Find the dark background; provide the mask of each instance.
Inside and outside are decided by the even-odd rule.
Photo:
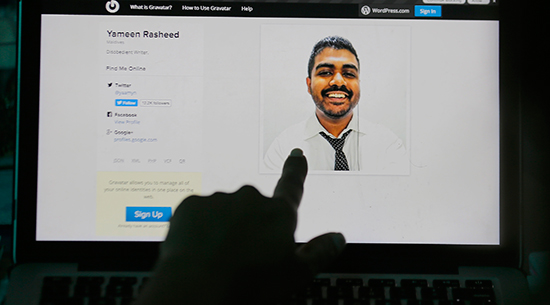
[[[522,148],[523,186],[524,254],[524,270],[528,272],[529,264],[529,254],[537,251],[550,251],[550,181],[549,177],[550,127],[550,99],[548,94],[549,88],[549,59],[550,53],[544,42],[548,36],[548,3],[536,2],[529,3],[516,1],[518,10],[518,17],[522,17],[518,27],[520,36],[521,58],[521,91],[522,113]],[[545,287],[539,291],[539,299],[534,300],[533,304],[550,304],[550,284],[547,279],[550,275],[548,252],[546,252],[546,269],[544,273],[546,280]]]

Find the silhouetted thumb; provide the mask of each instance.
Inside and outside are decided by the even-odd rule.
[[[307,243],[299,247],[296,252],[298,259],[307,264],[313,276],[317,274],[327,265],[338,257],[345,247],[346,243],[344,236],[340,233],[326,233],[311,240]]]

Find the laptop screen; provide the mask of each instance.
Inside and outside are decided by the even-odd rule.
[[[248,183],[270,197],[280,173],[281,164],[293,147],[303,148],[309,166],[295,239],[302,242],[327,231],[342,232],[350,243],[375,244],[499,245],[500,241],[500,139],[499,34],[498,5],[493,1],[426,1],[397,5],[373,4],[202,3],[112,0],[96,2],[55,1],[43,6],[40,24],[39,97],[36,230],[36,241],[163,241],[169,226],[168,220],[182,199],[191,195],[208,195],[218,191],[231,192]],[[317,42],[333,40],[345,46],[330,46],[312,54]],[[330,143],[342,139],[340,152]]]

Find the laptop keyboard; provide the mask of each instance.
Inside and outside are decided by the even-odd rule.
[[[279,303],[282,305],[460,305],[475,305],[496,304],[493,284],[491,280],[466,280],[461,284],[459,280],[449,280],[403,279],[399,280],[391,279],[379,279],[373,278],[366,281],[359,278],[338,278],[334,280],[323,278],[315,279],[308,288],[292,296],[291,300]]]
[[[277,303],[280,305],[484,305],[495,304],[495,295],[493,281],[486,279],[482,280],[428,279],[408,279],[372,278],[364,280],[360,278],[317,278],[305,289],[293,295],[289,300]],[[129,305],[137,296],[148,279],[147,277],[117,276],[104,277],[98,276],[49,276],[44,278],[40,305],[47,305]]]
[[[49,276],[44,278],[42,289],[40,305],[55,305],[59,304],[76,305],[129,305],[139,293],[148,278],[144,277],[140,278],[136,277],[122,277],[114,276],[110,277],[92,276],[81,276],[77,277],[61,276]]]

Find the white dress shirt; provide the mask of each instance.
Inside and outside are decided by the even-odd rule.
[[[408,154],[402,140],[387,128],[379,124],[373,123],[365,119],[358,118],[354,115],[346,128],[340,133],[339,138],[350,129],[351,131],[345,141],[343,150],[349,165],[350,171],[359,171],[371,174],[388,174],[405,175],[409,174],[409,165]],[[314,114],[308,119],[286,129],[273,141],[266,154],[264,160],[266,167],[271,170],[280,170],[290,151],[294,148],[301,148],[308,161],[309,170],[333,171],[335,162],[335,151],[331,144],[319,134],[322,130],[328,136],[333,137],[319,122]]]

